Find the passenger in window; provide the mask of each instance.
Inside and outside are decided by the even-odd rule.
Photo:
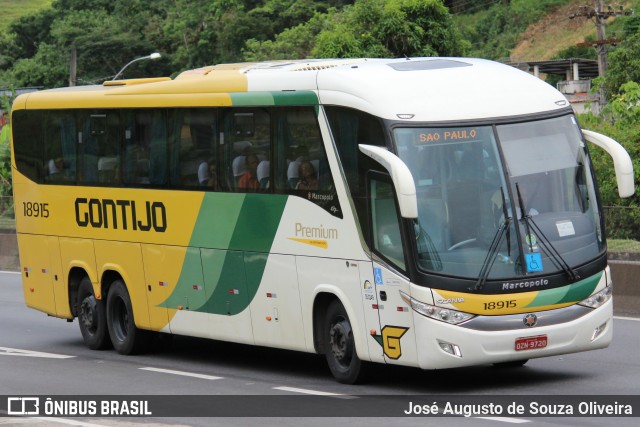
[[[248,190],[260,190],[260,184],[257,178],[257,167],[259,163],[258,157],[254,154],[248,154],[245,159],[246,165],[246,169],[245,173],[241,176],[238,182],[238,188]]]
[[[48,166],[49,170],[49,174],[50,176],[63,174],[64,172],[64,161],[62,157],[58,157],[50,160]]]
[[[288,179],[289,187],[292,189],[296,189],[297,184],[300,179],[300,166],[303,160],[308,159],[309,150],[306,146],[303,145],[298,147],[291,147],[291,153],[293,160],[288,160],[287,179]]]
[[[257,170],[257,178],[260,184],[261,190],[265,190],[269,188],[270,184],[270,160],[262,160],[259,164]]]
[[[299,167],[299,179],[297,184],[295,188],[297,190],[318,190],[318,181],[316,172],[314,167],[312,163],[308,160],[303,160]]]
[[[203,161],[199,166],[198,171],[198,181],[200,186],[208,187],[215,190],[219,190],[217,175],[217,170],[215,162],[215,159],[212,158],[207,161]]]
[[[57,181],[69,180],[69,172],[67,169],[65,161],[62,157],[57,157],[53,159],[50,159],[48,163],[48,172],[50,179]]]

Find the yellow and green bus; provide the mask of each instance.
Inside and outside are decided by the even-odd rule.
[[[174,78],[107,81],[102,85],[47,90],[18,96],[12,109],[12,146],[16,223],[26,304],[51,316],[78,322],[85,344],[92,349],[113,348],[124,355],[144,351],[157,334],[176,334],[325,354],[332,374],[343,383],[360,380],[364,361],[438,369],[482,364],[521,365],[529,359],[606,347],[612,339],[612,285],[607,263],[603,217],[586,141],[597,143],[613,155],[621,197],[633,195],[633,171],[627,153],[611,138],[581,129],[567,100],[552,87],[525,72],[489,61],[464,58],[414,58],[285,61],[220,65],[187,71]]]

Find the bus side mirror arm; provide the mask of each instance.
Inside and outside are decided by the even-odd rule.
[[[586,140],[602,148],[612,157],[616,174],[617,184],[620,198],[626,198],[631,196],[635,193],[634,174],[632,161],[629,155],[623,147],[616,141],[609,137],[596,132],[582,129],[582,132]]]
[[[361,152],[370,157],[382,165],[389,173],[392,179],[397,196],[401,216],[404,218],[418,218],[416,189],[413,177],[408,167],[399,157],[382,147],[360,144],[359,148]]]

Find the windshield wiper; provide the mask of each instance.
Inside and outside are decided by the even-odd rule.
[[[482,289],[488,277],[490,271],[499,253],[499,248],[506,233],[508,252],[508,258],[510,258],[510,226],[512,221],[512,217],[508,215],[506,204],[506,200],[503,187],[500,187],[502,202],[502,207],[504,220],[500,225],[492,241],[480,271],[478,280],[474,286],[468,289],[471,291],[476,292]]]
[[[415,219],[414,224],[419,259],[423,259],[431,264],[431,270],[436,271],[442,271],[442,263],[435,245],[429,235],[420,224],[418,219]],[[426,245],[426,249],[422,247]],[[423,257],[426,253],[427,257]]]
[[[522,220],[525,225],[527,236],[531,235],[530,230],[532,227],[540,241],[542,246],[550,256],[555,266],[563,270],[569,277],[573,281],[577,281],[580,277],[575,270],[573,270],[562,256],[553,245],[543,232],[537,225],[531,216],[525,208],[525,204],[518,183],[515,184]],[[533,243],[530,237],[525,238],[529,247],[529,251],[533,253]]]

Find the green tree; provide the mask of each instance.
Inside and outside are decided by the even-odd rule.
[[[582,127],[591,130],[607,135],[620,143],[624,147],[631,157],[633,164],[636,184],[635,195],[629,198],[621,199],[618,194],[616,176],[611,157],[602,149],[594,145],[588,145],[598,183],[602,204],[606,206],[616,206],[640,208],[640,128],[634,118],[629,121],[625,119],[614,122],[606,119],[604,115],[596,116],[592,114],[584,114],[579,117]],[[633,239],[637,240],[640,235],[640,209],[613,209],[606,217],[609,237],[621,239]],[[631,90],[637,91],[637,86]],[[636,103],[635,108],[639,108]]]
[[[0,199],[0,217],[13,216],[12,182],[10,144],[10,125],[7,121],[2,127],[0,131]],[[10,115],[12,99],[15,97],[3,95],[0,101],[1,109],[8,115]]]
[[[327,18],[326,14],[317,13],[308,21],[291,28],[288,28],[276,35],[274,40],[270,40],[260,41],[256,39],[251,39],[247,41],[243,52],[243,59],[247,61],[282,60],[283,59],[300,59],[309,58],[315,45],[317,35],[322,31],[325,25]]]
[[[319,57],[356,57],[369,56],[373,57],[388,56],[430,56],[434,55],[457,56],[464,54],[467,45],[463,42],[453,23],[448,10],[440,0],[358,0],[352,5],[329,17],[328,26],[318,36],[312,53]]]
[[[640,32],[627,38],[619,44],[617,48],[609,54],[609,63],[607,73],[604,82],[605,91],[608,99],[620,93],[621,87],[626,83],[632,81],[640,83]]]

